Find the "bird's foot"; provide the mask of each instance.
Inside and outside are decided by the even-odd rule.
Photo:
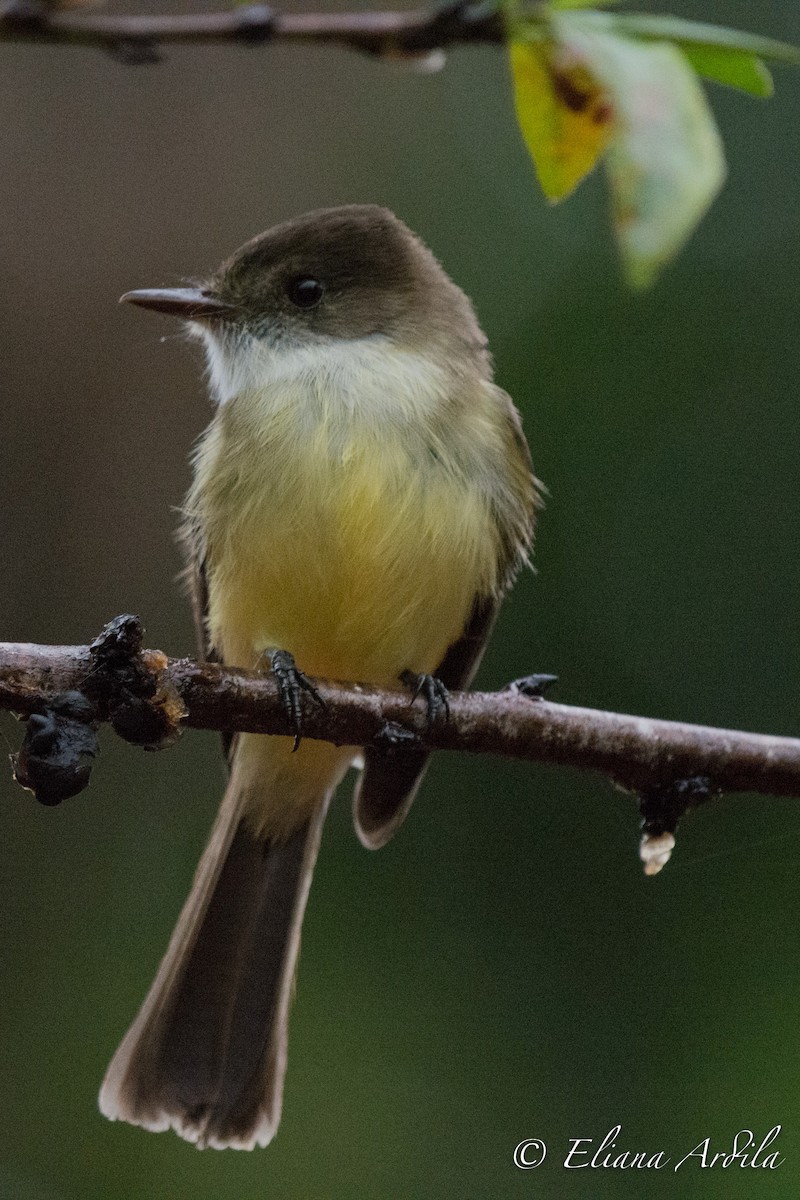
[[[427,712],[427,723],[430,726],[442,712],[446,721],[450,715],[448,690],[440,680],[429,674],[419,674],[406,669],[399,677],[401,681],[412,690],[411,705],[421,694],[424,699]]]
[[[314,685],[304,673],[297,668],[293,654],[283,650],[272,650],[265,653],[263,657],[268,663],[277,684],[282,705],[294,731],[293,752],[298,749],[302,736],[302,693],[306,693],[321,707],[325,708],[325,702]]]

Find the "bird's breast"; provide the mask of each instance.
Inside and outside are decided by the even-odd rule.
[[[352,390],[306,383],[238,397],[219,414],[198,454],[196,483],[189,501],[204,531],[209,592],[209,633],[229,664],[250,665],[263,650],[278,647],[291,651],[302,669],[314,675],[390,684],[402,670],[433,671],[466,624],[476,593],[488,592],[495,584],[498,535],[479,472],[471,472],[449,451],[447,435],[423,409],[425,397],[417,397],[416,408],[390,401],[391,377],[381,404],[360,405]],[[373,382],[369,396],[381,401]]]

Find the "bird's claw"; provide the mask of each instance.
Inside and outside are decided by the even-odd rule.
[[[533,674],[517,679],[508,684],[505,690],[519,694],[531,699],[543,699],[544,693],[558,681],[558,676],[550,674]]]
[[[287,651],[276,650],[269,653],[268,658],[271,670],[277,684],[282,705],[294,731],[293,753],[298,749],[302,738],[302,692],[306,693],[321,707],[325,708],[325,702],[315,686],[304,673],[297,668],[293,655]]]
[[[412,690],[410,705],[414,703],[418,696],[423,695],[427,712],[427,723],[429,727],[443,711],[445,720],[449,719],[450,712],[448,691],[444,684],[437,678],[429,674],[420,674],[406,669],[400,676],[400,680]]]

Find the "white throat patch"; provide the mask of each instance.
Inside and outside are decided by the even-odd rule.
[[[392,409],[398,402],[408,407],[408,417],[419,417],[439,405],[452,387],[452,374],[435,359],[396,345],[391,339],[378,335],[352,340],[329,338],[285,348],[245,333],[224,337],[195,322],[191,331],[203,341],[206,351],[209,385],[217,404],[223,406],[244,393],[258,393],[265,399],[272,394],[278,407],[289,390],[294,396],[326,394],[345,409],[374,408]]]

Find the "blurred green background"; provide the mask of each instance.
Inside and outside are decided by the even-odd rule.
[[[0,197],[2,373],[0,638],[85,643],[117,612],[139,612],[153,644],[176,654],[192,652],[189,610],[173,580],[180,560],[172,537],[192,443],[209,418],[198,353],[160,319],[115,306],[122,291],[206,272],[247,237],[308,207],[356,201],[387,203],[420,233],[474,300],[495,352],[499,379],[521,406],[538,473],[551,489],[537,541],[537,575],[526,573],[506,607],[479,681],[490,688],[531,669],[560,673],[559,701],[800,736],[798,319],[800,75],[780,69],[777,98],[768,105],[716,88],[712,97],[729,151],[731,182],[678,263],[648,296],[626,294],[614,261],[601,176],[556,211],[543,202],[516,130],[503,55],[490,47],[455,50],[444,73],[427,77],[331,48],[174,49],[160,66],[132,70],[88,50],[0,47]],[[655,880],[641,875],[635,804],[599,777],[508,762],[439,755],[403,833],[381,854],[366,854],[353,837],[345,788],[333,808],[309,905],[294,1013],[283,1124],[273,1147],[250,1154],[199,1152],[175,1138],[106,1123],[96,1111],[96,1092],[109,1058],[146,992],[187,889],[223,784],[216,736],[188,733],[175,751],[148,756],[107,737],[90,791],[54,810],[41,809],[4,774],[0,798],[0,1197],[4,1200],[487,1200],[497,1198],[797,1197],[800,1186],[800,810],[796,801],[729,796],[685,820],[674,862]],[[620,1122],[619,1149],[663,1151],[675,1161],[708,1136],[722,1150],[744,1126],[761,1136],[781,1122],[779,1169],[564,1170],[569,1138],[600,1138]],[[669,8],[800,42],[797,3],[686,0]],[[538,1136],[550,1150],[537,1172],[513,1167],[514,1146]],[[16,748],[21,729],[4,716],[0,729]]]

